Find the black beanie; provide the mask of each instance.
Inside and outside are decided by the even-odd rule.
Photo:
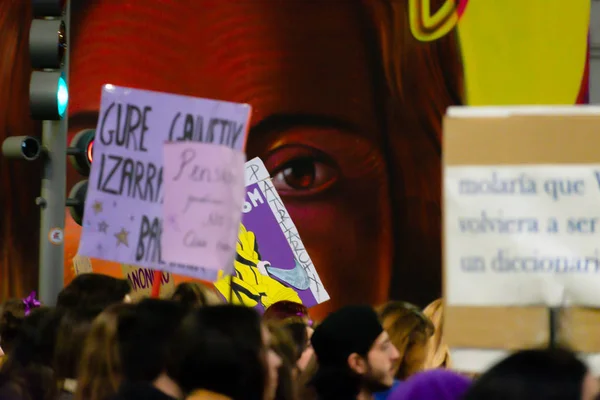
[[[346,306],[330,314],[315,330],[312,336],[311,341],[320,367],[327,366],[337,366],[346,365],[348,356],[355,353],[365,357],[378,337],[384,330],[375,311],[369,306]]]

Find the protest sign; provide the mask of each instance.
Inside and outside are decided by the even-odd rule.
[[[219,269],[228,274],[233,273],[233,264],[244,199],[244,172],[245,154],[226,147],[212,144],[180,142],[164,144],[164,169],[165,191],[163,214],[166,219],[164,225],[161,245],[163,258],[174,266],[168,268],[173,272],[191,275],[190,266],[195,266],[199,269],[212,270],[216,278]],[[208,275],[205,270],[201,275]]]
[[[454,305],[550,305],[573,304],[600,307],[600,258],[598,242],[600,235],[600,163],[585,165],[455,166],[445,169],[445,208],[447,253],[447,303]]]
[[[105,85],[102,91],[101,107],[94,145],[94,157],[89,180],[79,252],[83,255],[152,269],[168,270],[169,266],[161,255],[162,205],[164,192],[163,165],[163,146],[165,142],[177,142],[188,141],[217,144],[241,151],[244,147],[251,110],[249,105],[211,100]]]
[[[234,264],[236,273],[233,278],[225,277],[214,283],[217,290],[228,300],[232,294],[234,303],[240,303],[263,310],[277,301],[286,300],[299,302],[309,307],[328,301],[329,297],[303,244],[296,228],[279,195],[271,182],[269,174],[261,160],[256,158],[247,162],[245,167],[246,177],[246,191],[245,200],[242,210],[242,223],[236,248],[237,256]],[[230,287],[233,279],[235,288]]]
[[[155,276],[154,270],[147,268],[141,268],[131,265],[123,264],[121,267],[125,278],[129,280],[132,290],[134,299],[151,296],[152,289]],[[175,290],[174,278],[169,272],[162,272],[161,279],[160,298],[168,298]]]
[[[600,306],[600,254],[598,220],[600,216],[600,158],[596,149],[599,143],[600,107],[557,107],[487,108],[451,108],[444,122],[444,294],[445,306],[444,339],[452,349],[456,369],[479,370],[487,356],[498,350],[512,350],[547,344],[550,336],[550,307],[560,307],[561,338],[580,351],[591,353],[600,351],[600,343],[595,339],[600,333],[600,313],[593,309]],[[491,353],[473,352],[473,349],[488,349]]]
[[[75,276],[87,273],[92,273],[93,271],[91,260],[87,257],[76,254],[73,258],[73,269]]]

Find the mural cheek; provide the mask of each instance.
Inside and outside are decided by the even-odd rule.
[[[317,318],[345,304],[358,303],[368,303],[375,304],[385,301],[390,277],[391,239],[391,231],[385,220],[388,210],[387,200],[380,180],[369,180],[368,185],[360,186],[355,182],[347,182],[333,188],[330,193],[317,200],[308,198],[283,198],[286,206],[297,227],[306,248],[319,274],[324,285],[331,297],[329,301],[311,309],[311,315]]]

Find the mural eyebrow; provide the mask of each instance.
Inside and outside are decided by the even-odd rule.
[[[325,115],[313,114],[273,114],[263,119],[250,129],[250,135],[262,135],[285,131],[293,128],[304,127],[331,128],[356,133],[360,131],[358,127],[349,122],[339,118]]]

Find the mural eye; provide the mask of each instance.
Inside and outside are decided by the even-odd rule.
[[[326,189],[332,185],[338,178],[338,170],[328,162],[315,155],[297,155],[289,157],[287,161],[281,163],[278,167],[273,169],[272,176],[272,183],[280,194],[292,195],[297,194],[312,194]]]

